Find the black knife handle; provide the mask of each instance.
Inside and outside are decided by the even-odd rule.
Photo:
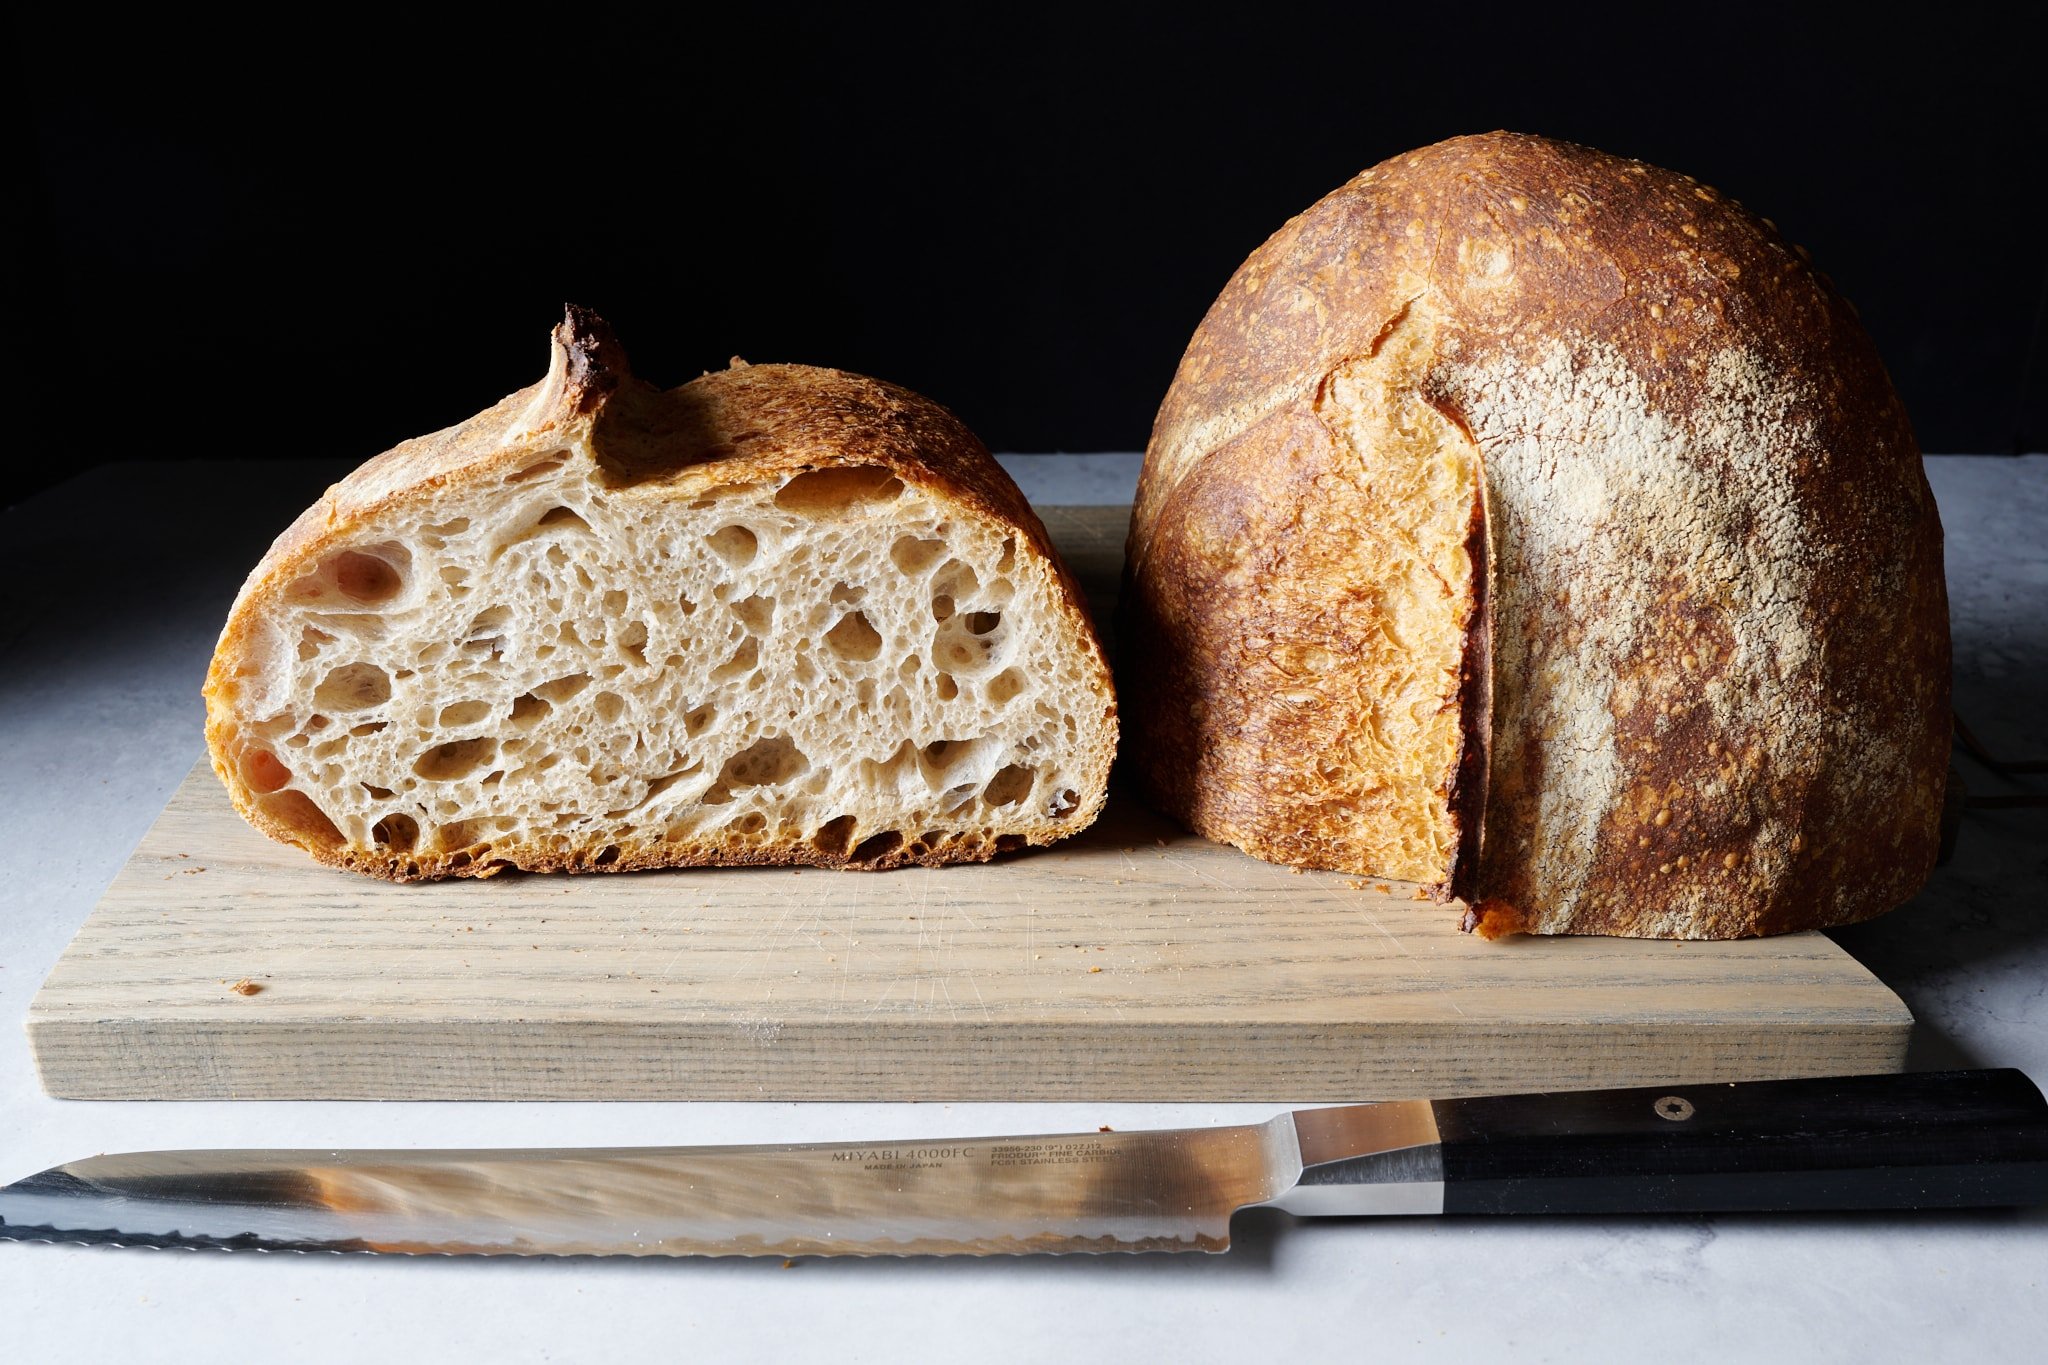
[[[1441,1137],[1445,1213],[1500,1214],[1622,1213],[1994,1207],[2048,1203],[2048,1102],[2023,1072],[2005,1069],[1648,1088],[1437,1101],[1433,1105]]]

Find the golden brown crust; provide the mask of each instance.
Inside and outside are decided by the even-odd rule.
[[[1947,748],[1948,641],[1937,516],[1907,419],[1867,336],[1830,284],[1766,222],[1687,177],[1540,137],[1496,134],[1452,140],[1374,167],[1287,224],[1239,269],[1194,336],[1155,424],[1129,540],[1133,631],[1152,645],[1155,672],[1126,678],[1141,773],[1154,800],[1202,831],[1286,861],[1309,861],[1346,814],[1295,803],[1286,764],[1189,705],[1251,685],[1224,641],[1277,628],[1261,595],[1218,593],[1240,564],[1238,552],[1191,563],[1191,550],[1240,531],[1279,535],[1305,505],[1299,423],[1327,375],[1419,318],[1435,328],[1427,397],[1471,435],[1484,461],[1491,547],[1492,702],[1480,865],[1458,881],[1492,928],[1677,937],[1731,937],[1850,922],[1883,912],[1914,894],[1932,864]]]
[[[641,396],[600,418],[594,433],[599,456],[620,484],[683,484],[693,479],[730,484],[773,479],[814,467],[867,465],[885,468],[904,481],[931,488],[982,516],[1024,530],[1030,545],[1054,570],[1068,605],[1092,622],[1085,597],[1021,490],[965,425],[945,407],[906,388],[843,371],[804,365],[739,365],[707,374],[650,402]]]
[[[900,387],[834,369],[741,363],[665,393],[631,376],[623,352],[601,319],[574,306],[556,329],[549,376],[455,427],[402,443],[344,477],[279,536],[242,585],[223,631],[204,687],[210,757],[239,814],[270,837],[297,845],[325,864],[396,881],[452,876],[487,877],[514,865],[532,871],[616,871],[675,866],[805,865],[868,870],[986,859],[1031,844],[1047,844],[1088,826],[1099,810],[1115,739],[1116,707],[1107,666],[1084,595],[1021,492],[965,425],[937,403]],[[874,466],[946,500],[960,515],[1019,533],[1022,552],[1055,583],[1098,676],[1109,740],[1083,809],[1027,835],[915,834],[838,851],[725,831],[681,843],[624,841],[599,847],[561,836],[558,852],[528,840],[512,862],[489,848],[390,851],[350,846],[310,801],[263,801],[240,767],[232,706],[253,654],[262,602],[299,578],[375,516],[421,506],[451,491],[495,483],[535,457],[587,440],[608,481],[652,497],[687,500],[714,486],[764,483],[816,468]]]

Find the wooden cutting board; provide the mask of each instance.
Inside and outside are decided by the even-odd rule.
[[[1900,1066],[1912,1018],[1896,996],[1822,934],[1717,944],[1588,939],[1482,941],[1457,933],[1458,909],[1419,901],[1408,884],[1274,867],[1179,831],[1119,796],[1092,830],[1054,849],[980,866],[862,874],[758,869],[563,876],[397,886],[326,870],[245,826],[201,762],[126,864],[30,1005],[28,1032],[44,1087],[59,1098],[191,1098],[1327,1101],[1882,1071]],[[1124,509],[1050,509],[1046,520],[1106,610],[1121,546]]]

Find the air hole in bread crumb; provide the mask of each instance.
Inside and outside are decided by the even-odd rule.
[[[813,470],[791,478],[775,495],[774,502],[780,508],[810,515],[844,515],[895,501],[904,491],[904,484],[888,470],[878,466],[854,466]]]
[[[705,537],[708,548],[731,567],[740,568],[752,562],[758,552],[758,539],[755,533],[747,527],[735,524],[723,527]]]
[[[1080,806],[1079,794],[1069,788],[1059,792],[1049,804],[1048,813],[1052,818],[1063,819],[1073,814]]]
[[[834,604],[857,604],[866,598],[866,588],[849,585],[843,582],[839,582],[834,585],[829,596],[829,601]]]
[[[515,484],[548,474],[560,468],[567,457],[567,452],[558,452],[552,456],[506,476],[505,484]]]
[[[302,630],[298,648],[299,659],[306,662],[316,657],[325,645],[333,643],[337,637],[311,626],[307,626]]]
[[[481,700],[467,700],[450,704],[441,710],[437,722],[439,728],[448,729],[465,727],[489,718],[494,709],[491,703]]]
[[[973,598],[980,588],[980,581],[973,569],[958,559],[949,559],[934,575],[931,582],[931,591],[937,596],[944,596],[949,604]],[[934,609],[939,620],[946,619],[944,615],[939,615]]]
[[[1015,561],[1016,539],[1013,535],[1005,538],[1001,555],[995,567],[995,572],[999,574],[1006,574],[1013,568]]]
[[[814,833],[811,839],[812,847],[829,856],[838,857],[845,855],[857,826],[857,818],[851,815],[842,815],[827,822]]]
[[[593,865],[599,867],[608,866],[616,862],[620,854],[620,848],[616,845],[608,845],[600,850],[593,861]]]
[[[953,598],[948,595],[939,595],[932,599],[931,608],[934,619],[940,622],[945,622],[954,614],[955,606]]]
[[[717,709],[707,703],[692,710],[685,717],[685,731],[687,737],[693,739],[702,735],[717,718]]]
[[[394,813],[385,816],[373,826],[372,834],[377,843],[396,852],[409,852],[417,843],[419,831],[417,821],[410,816],[402,813]]]
[[[750,835],[762,832],[766,826],[765,817],[758,811],[745,816],[734,825],[735,830],[742,834]]]
[[[1036,780],[1036,771],[1024,765],[1010,764],[999,770],[989,781],[983,791],[984,800],[991,806],[1005,806],[1015,804],[1028,796]]]
[[[466,777],[482,769],[495,760],[498,748],[497,741],[488,736],[439,744],[425,751],[414,763],[413,770],[416,775],[429,781],[450,781]]]
[[[363,791],[374,800],[385,800],[391,798],[394,794],[392,790],[368,783],[361,783]]]
[[[508,721],[514,728],[527,729],[535,725],[553,710],[551,704],[530,691],[514,699]]]
[[[244,783],[252,790],[258,793],[276,792],[292,780],[292,771],[268,749],[253,748],[245,752],[241,764],[241,772]]]
[[[489,847],[482,841],[489,828],[489,822],[479,819],[468,819],[451,822],[440,827],[436,834],[443,851],[465,850],[479,855]]]
[[[985,636],[973,633],[969,628],[973,618],[983,613],[973,613],[968,616],[945,623],[936,634],[933,645],[934,661],[949,671],[978,672],[989,665],[992,641]]]
[[[403,587],[401,567],[390,561],[395,558],[409,563],[409,555],[401,547],[385,546],[377,554],[345,550],[330,561],[335,584],[343,595],[358,603],[372,605],[386,602],[397,596]]]
[[[577,673],[564,676],[536,686],[530,694],[548,704],[559,705],[577,695],[588,686],[591,680],[588,674]]]
[[[1006,853],[1018,851],[1025,847],[1027,841],[1023,835],[1011,833],[998,836],[995,840],[995,849],[997,853]]]
[[[826,634],[825,641],[834,653],[843,659],[864,662],[871,661],[877,657],[882,647],[882,638],[862,612],[856,610],[847,612]]]
[[[940,700],[947,701],[955,699],[960,692],[956,681],[950,673],[942,672],[938,676],[936,686],[936,693]]]
[[[592,529],[586,519],[575,510],[567,506],[556,506],[543,514],[536,523],[536,530],[541,528],[588,532]]]
[[[706,490],[704,494],[689,504],[691,510],[702,510],[710,508],[719,502],[746,496],[753,493],[762,486],[758,483],[743,483],[741,484],[723,485]]]
[[[729,787],[722,782],[712,784],[699,799],[701,804],[714,805],[728,804],[734,799]]]
[[[593,706],[599,718],[606,723],[616,722],[625,710],[625,699],[619,694],[608,690],[597,693],[593,700]]]
[[[1007,704],[1025,689],[1025,677],[1019,669],[1011,667],[998,674],[988,682],[986,692],[989,702],[998,705]]]
[[[868,837],[853,848],[848,859],[854,862],[867,862],[881,858],[897,850],[904,842],[902,832],[891,830]]]
[[[977,746],[973,740],[938,739],[928,744],[922,750],[923,757],[934,769],[942,774],[958,763],[970,757]]]
[[[495,636],[508,624],[511,618],[510,608],[503,606],[495,606],[478,613],[473,617],[465,633],[466,643],[474,643],[481,638]]]
[[[282,790],[261,798],[266,813],[301,839],[318,846],[329,848],[338,847],[343,841],[340,831],[320,807],[304,793],[296,790]]]
[[[774,736],[761,739],[729,758],[720,774],[720,784],[734,788],[782,785],[810,770],[809,760],[787,736]]]
[[[620,648],[633,660],[636,665],[644,667],[647,663],[646,646],[649,632],[644,621],[635,621],[630,623],[620,632],[617,642]]]
[[[766,635],[772,627],[776,611],[777,603],[775,598],[757,594],[730,604],[730,608],[748,630],[757,635]]]
[[[713,682],[724,682],[751,672],[758,665],[759,643],[756,637],[749,635],[740,644],[732,655],[712,671],[711,678]]]
[[[929,539],[906,535],[897,539],[891,546],[890,559],[903,574],[914,577],[920,575],[931,568],[945,550],[945,542],[941,539]]]
[[[995,631],[1001,623],[1001,616],[999,612],[979,611],[968,613],[965,619],[965,627],[970,634],[977,636],[985,636]]]
[[[663,776],[651,782],[639,804],[644,805],[650,803],[673,787],[701,770],[703,764],[699,760],[682,769]]]

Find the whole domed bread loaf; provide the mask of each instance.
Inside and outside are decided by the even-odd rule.
[[[1855,312],[1773,225],[1690,178],[1578,146],[1502,133],[1443,142],[1368,170],[1287,224],[1239,268],[1196,332],[1159,413],[1144,465],[1128,546],[1124,688],[1134,768],[1152,801],[1203,833],[1270,860],[1414,880],[1469,901],[1466,925],[1490,937],[1514,931],[1719,939],[1867,919],[1914,895],[1933,863],[1949,741],[1949,650],[1939,522],[1907,417]]]
[[[280,537],[241,589],[205,685],[211,758],[237,809],[261,830],[334,865],[398,880],[521,869],[618,870],[674,865],[792,863],[871,868],[980,859],[1082,830],[1100,810],[1117,736],[1109,674],[1080,593],[1014,483],[951,413],[907,390],[831,369],[737,365],[665,394],[635,378],[600,320],[575,308],[555,334],[548,378],[457,427],[400,446],[350,474]]]

